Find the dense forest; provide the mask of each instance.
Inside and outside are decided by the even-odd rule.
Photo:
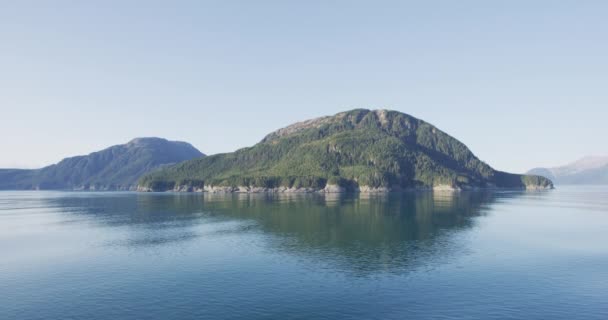
[[[139,180],[140,190],[159,191],[183,189],[188,190],[214,186],[259,188],[322,189],[330,185],[353,191],[372,188],[386,190],[410,188],[431,188],[441,186],[456,189],[500,187],[498,188],[552,188],[551,180],[542,177],[517,175],[497,171],[478,159],[464,144],[428,123],[403,113],[394,111],[358,109],[298,123],[271,133],[254,146],[231,153],[219,154],[184,162],[146,175]]]

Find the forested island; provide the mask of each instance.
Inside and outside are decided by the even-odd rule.
[[[490,188],[547,189],[554,187],[550,179],[534,175],[520,175],[497,171],[477,158],[464,144],[425,121],[397,111],[357,109],[297,123],[271,133],[256,145],[229,153],[219,154],[187,161],[146,174],[139,180],[138,191],[196,191],[219,192],[382,192],[404,190],[458,190]]]

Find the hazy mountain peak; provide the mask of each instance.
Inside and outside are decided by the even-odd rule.
[[[608,156],[587,156],[578,160],[567,165],[562,168],[570,168],[576,171],[580,171],[599,168],[608,165]]]
[[[548,168],[535,168],[527,172],[530,174],[535,174],[543,176],[553,180],[557,184],[608,184],[608,156],[587,156],[563,166]]]

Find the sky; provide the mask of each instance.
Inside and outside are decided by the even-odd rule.
[[[164,1],[0,1],[0,167],[36,168],[55,163],[65,157],[85,154],[138,137],[153,136],[189,142],[206,154],[228,152],[258,143],[266,134],[291,123],[356,108],[399,110],[429,122],[465,143],[481,159],[500,171],[523,172],[533,167],[562,165],[587,155],[608,155],[608,18],[608,1]]]

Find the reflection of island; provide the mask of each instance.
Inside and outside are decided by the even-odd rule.
[[[445,259],[465,249],[466,242],[456,239],[458,232],[469,229],[476,223],[473,218],[484,214],[484,208],[496,198],[497,194],[482,192],[442,193],[421,192],[415,193],[380,195],[360,195],[335,197],[319,196],[268,196],[244,195],[218,198],[211,196],[205,197],[205,208],[238,219],[254,219],[265,233],[272,235],[271,241],[279,250],[317,260],[321,263],[328,263],[338,268],[364,274],[376,270],[392,271],[397,272],[436,260]]]
[[[56,198],[49,201],[59,201],[58,206],[73,208],[73,214],[94,215],[93,221],[106,226],[128,226],[134,230],[128,242],[122,244],[131,246],[148,245],[160,245],[172,241],[187,241],[194,238],[210,236],[198,227],[220,222],[234,222],[254,227],[237,229],[236,233],[260,233],[264,235],[264,243],[282,253],[304,257],[342,269],[362,273],[377,270],[396,272],[448,258],[466,249],[466,242],[458,235],[474,226],[476,217],[485,214],[485,209],[498,198],[513,197],[522,193],[463,192],[457,193],[421,192],[398,194],[325,195],[219,194],[100,194]]]

